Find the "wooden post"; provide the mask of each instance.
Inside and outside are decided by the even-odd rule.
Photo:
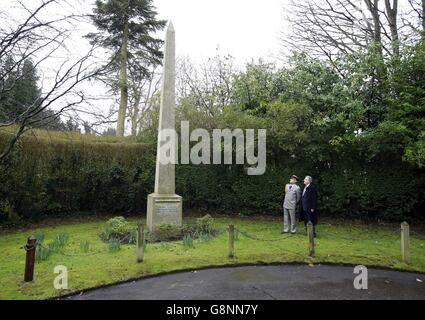
[[[228,256],[229,258],[233,258],[234,256],[234,225],[229,225],[228,228],[228,233],[229,237],[228,244]]]
[[[401,222],[401,250],[402,258],[403,262],[408,263],[410,263],[410,244],[409,233],[410,233],[409,229],[409,225],[407,222],[403,222],[402,224]]]
[[[144,258],[144,246],[145,242],[144,233],[144,228],[142,224],[140,224],[138,225],[137,234],[137,262],[142,262]]]
[[[33,236],[32,236],[27,239],[27,244],[25,245],[26,255],[25,273],[24,277],[24,281],[27,282],[33,281],[34,269],[35,261],[36,241],[37,241],[35,237]]]
[[[307,233],[309,241],[309,255],[310,257],[314,257],[315,252],[314,249],[314,238],[313,225],[310,220],[307,224]]]

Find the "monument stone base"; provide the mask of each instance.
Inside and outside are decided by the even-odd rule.
[[[150,232],[155,228],[155,226],[162,223],[173,224],[180,226],[182,225],[182,197],[178,195],[174,194],[161,194],[153,193],[148,195],[147,204],[147,226]]]

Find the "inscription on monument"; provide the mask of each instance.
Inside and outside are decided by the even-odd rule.
[[[174,215],[178,213],[178,206],[174,205],[175,206],[169,204],[165,205],[157,205],[157,214],[162,215]]]

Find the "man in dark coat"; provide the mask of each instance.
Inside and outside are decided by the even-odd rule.
[[[300,220],[304,221],[305,225],[309,222],[313,223],[314,236],[316,236],[316,232],[315,227],[318,223],[317,200],[317,191],[316,187],[312,182],[312,177],[307,175],[304,179],[304,184],[305,186],[302,192],[301,201],[301,213]]]

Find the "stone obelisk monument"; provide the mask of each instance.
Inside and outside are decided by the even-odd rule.
[[[164,223],[182,225],[182,197],[175,194],[175,163],[166,163],[163,158],[165,156],[160,151],[162,146],[167,143],[166,130],[175,130],[175,32],[171,20],[168,25],[166,33],[164,57],[163,64],[163,71],[161,97],[158,134],[157,150],[155,184],[155,189],[154,193],[148,195],[147,208],[147,226],[150,231],[154,229],[156,225]]]

